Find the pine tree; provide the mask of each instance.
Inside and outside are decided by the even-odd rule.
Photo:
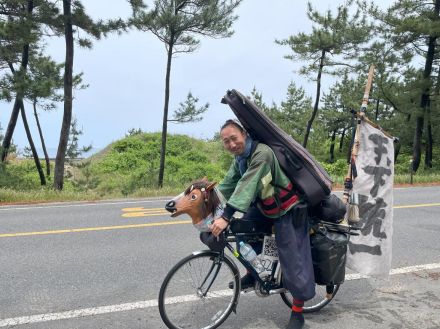
[[[62,87],[63,83],[61,71],[62,65],[54,62],[50,57],[41,54],[37,57],[31,58],[29,68],[29,75],[30,85],[26,92],[26,98],[29,99],[33,107],[33,112],[46,164],[46,175],[50,177],[50,164],[48,152],[46,146],[43,132],[38,113],[38,108],[41,108],[46,111],[50,111],[56,109],[56,102],[62,101],[62,96],[59,91]]]
[[[79,0],[63,0],[63,10],[60,16],[62,24],[52,26],[54,29],[63,30],[66,46],[65,50],[64,81],[64,108],[60,136],[55,163],[53,187],[58,190],[62,190],[63,188],[65,158],[72,119],[73,95],[74,78],[73,77],[74,45],[74,35],[81,35],[75,39],[80,46],[91,48],[92,43],[89,37],[100,39],[102,35],[112,31],[118,31],[126,28],[126,23],[119,19],[104,22],[100,20],[96,22],[92,20],[92,18],[86,14],[85,8]]]
[[[313,24],[311,33],[307,34],[302,32],[292,36],[284,40],[277,40],[277,44],[289,46],[293,53],[284,57],[294,61],[300,61],[309,63],[301,67],[299,73],[311,78],[316,81],[316,91],[315,100],[312,113],[307,123],[303,141],[303,146],[306,148],[311,128],[317,114],[321,95],[321,81],[323,72],[333,74],[339,73],[337,67],[352,67],[353,71],[356,68],[353,59],[356,57],[359,47],[369,39],[369,27],[365,15],[362,15],[360,10],[356,10],[354,14],[350,15],[350,8],[353,1],[348,1],[346,5],[339,6],[335,17],[329,9],[324,15],[314,9],[309,2],[307,14],[309,19]]]
[[[182,123],[195,122],[201,121],[203,119],[202,114],[206,112],[209,107],[209,102],[199,107],[197,105],[199,98],[193,96],[191,92],[189,92],[185,101],[180,103],[178,109],[174,112],[172,120],[171,118],[168,122]]]
[[[330,138],[330,144],[328,161],[331,163],[336,160],[335,152],[336,139],[340,137],[339,148],[342,153],[345,144],[351,144],[351,140],[354,124],[351,119],[352,117],[351,111],[359,109],[363,95],[363,89],[366,82],[359,75],[358,80],[350,79],[346,73],[340,81],[336,82],[329,90],[328,93],[323,95],[323,100],[324,106],[318,117],[320,122],[322,123],[327,134]],[[347,149],[347,158],[351,157],[351,150],[349,146]],[[347,141],[343,141],[348,134],[350,136]]]
[[[69,137],[66,150],[66,156],[70,163],[71,164],[85,153],[89,152],[92,148],[92,145],[85,146],[79,147],[79,137],[83,134],[83,130],[78,127],[78,122],[76,118],[73,118],[71,124]]]
[[[0,14],[0,22],[1,26],[0,31],[0,39],[4,42],[6,46],[1,48],[1,60],[10,70],[13,77],[12,81],[15,98],[11,115],[2,144],[2,148],[1,161],[4,162],[8,153],[20,110],[25,111],[21,107],[24,98],[24,94],[26,87],[26,74],[29,61],[30,51],[30,45],[38,40],[38,28],[33,20],[34,12],[34,1],[30,0],[20,0],[16,1],[6,1],[3,5]],[[2,96],[7,99],[11,99],[11,94],[6,91],[2,91]]]
[[[427,143],[431,150],[427,150],[429,162],[430,153],[432,155],[432,132],[428,133],[432,126],[430,125],[431,109],[436,108],[432,103],[434,99],[436,79],[435,72],[435,60],[439,51],[438,40],[440,33],[440,0],[429,1],[415,0],[403,0],[395,3],[386,11],[382,11],[373,5],[368,8],[382,23],[380,27],[383,33],[389,35],[394,49],[396,53],[402,53],[402,50],[412,60],[418,58],[422,58],[424,62],[424,67],[415,69],[419,74],[415,83],[417,92],[415,109],[409,114],[409,118],[415,116],[415,124],[414,135],[412,143],[413,147],[412,170],[414,173],[418,170],[421,160],[422,143],[424,126],[426,121],[428,121],[428,132]],[[365,2],[363,7],[367,8]]]
[[[170,89],[171,67],[173,55],[177,53],[190,53],[196,50],[200,44],[198,37],[209,37],[218,38],[231,36],[233,32],[231,28],[234,21],[237,17],[233,15],[235,8],[239,5],[242,0],[225,0],[219,1],[213,0],[199,1],[177,0],[155,0],[152,10],[147,11],[145,6],[140,0],[132,1],[133,15],[132,24],[140,30],[152,32],[160,41],[164,43],[167,53],[163,117],[162,124],[162,130],[161,153],[158,182],[158,186],[162,188],[164,175],[167,131],[168,116],[170,95]]]
[[[0,94],[3,99],[11,101],[15,94],[15,101],[3,142],[2,161],[6,157],[20,110],[24,114],[23,98],[31,93],[30,88],[36,87],[30,83],[31,79],[27,65],[35,58],[42,57],[40,53],[43,35],[61,36],[66,35],[67,55],[64,71],[64,113],[58,153],[55,165],[54,187],[62,190],[65,152],[69,131],[72,108],[72,86],[75,80],[72,70],[73,56],[73,32],[75,32],[75,39],[80,46],[91,47],[91,42],[87,36],[98,38],[103,34],[116,30],[125,28],[126,24],[121,20],[99,21],[95,22],[87,15],[81,2],[68,0],[62,2],[64,11],[60,10],[60,2],[44,0],[3,0],[0,6],[0,38],[2,45],[0,52],[0,68],[6,67],[10,69],[12,78],[8,85],[3,78],[0,85],[9,87]],[[34,156],[38,168],[38,157],[35,152]],[[28,135],[29,144],[33,144],[29,132]]]

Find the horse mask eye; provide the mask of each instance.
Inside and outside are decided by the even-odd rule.
[[[196,194],[192,194],[190,198],[192,199],[190,200],[196,200],[197,199],[197,195]]]

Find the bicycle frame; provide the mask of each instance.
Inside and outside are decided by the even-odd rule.
[[[267,235],[267,233],[261,232],[234,233],[228,229],[222,233],[226,242],[225,248],[219,254],[219,259],[218,263],[221,267],[223,257],[227,257],[225,254],[225,249],[228,249],[234,256],[256,280],[256,293],[260,296],[265,296],[287,292],[288,290],[282,286],[281,279],[281,267],[278,271],[280,265],[279,261],[274,262],[271,272],[271,274],[262,279],[255,269],[239,252],[239,242],[242,241],[247,242],[252,239]],[[344,232],[349,235],[358,235],[350,231],[354,230],[358,230],[359,228],[351,226],[342,226],[338,224],[326,222],[321,222],[330,228],[337,229],[341,232]],[[327,294],[333,294],[333,286],[327,286]],[[211,269],[204,281],[205,282],[211,274],[213,269]],[[230,244],[235,242],[235,248]],[[216,276],[214,276],[210,284],[214,281]],[[209,286],[204,295],[205,296],[209,289]],[[220,268],[218,267],[217,274]]]
[[[270,275],[262,279],[255,269],[239,252],[239,242],[249,240],[255,237],[263,235],[261,232],[255,233],[233,233],[229,231],[224,233],[226,241],[227,242],[225,246],[235,257],[247,270],[256,280],[257,284],[256,285],[260,288],[259,291],[262,295],[270,295],[288,291],[282,287],[281,280],[281,270],[277,271],[279,265],[279,261],[273,264]],[[231,242],[235,242],[235,249],[231,244]],[[224,250],[220,253],[224,255]]]

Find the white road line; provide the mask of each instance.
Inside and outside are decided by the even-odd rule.
[[[138,309],[144,309],[158,306],[157,300],[146,300],[148,301],[143,301],[98,307],[88,308],[57,313],[50,313],[26,316],[11,318],[0,320],[0,327],[4,327],[52,321],[76,318],[117,312],[128,311]],[[440,269],[440,263],[432,263],[393,269],[390,271],[390,275],[402,274],[426,270]],[[177,296],[169,300],[168,303],[171,304],[194,301],[199,298],[193,295],[185,295],[181,296]],[[356,274],[346,274],[346,281],[368,278],[367,276]],[[231,290],[224,290],[220,291],[216,291],[214,296],[227,296],[231,295]]]
[[[39,209],[56,208],[82,207],[87,206],[115,205],[122,204],[132,204],[136,203],[138,204],[142,203],[161,202],[165,202],[171,199],[147,199],[149,200],[126,201],[104,202],[93,202],[95,203],[88,202],[72,204],[52,204],[33,206],[25,206],[25,205],[17,207],[5,206],[0,206],[0,211],[17,210]]]
[[[439,269],[440,267],[440,263],[431,263],[433,264],[428,264],[418,265],[400,268],[390,270],[390,275],[394,275],[401,274],[410,273],[424,270],[428,270]],[[359,274],[348,274],[344,277],[346,281],[369,278],[370,277],[365,275]]]

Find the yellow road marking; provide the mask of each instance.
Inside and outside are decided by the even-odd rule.
[[[155,213],[143,212],[129,212],[131,213],[126,213],[122,214],[122,217],[126,218],[137,217],[141,217],[158,216],[169,215],[169,212],[159,212]]]
[[[122,211],[125,212],[138,212],[136,211],[145,212],[156,212],[160,211],[162,212],[166,212],[165,208],[150,208],[138,207],[135,207],[131,208],[123,208]]]
[[[34,232],[22,232],[16,233],[0,234],[0,238],[12,237],[43,235],[61,234],[70,233],[88,232],[95,231],[115,230],[119,229],[140,228],[147,227],[162,226],[171,225],[188,224],[192,222],[189,220],[185,220],[183,221],[175,221],[159,222],[151,223],[135,224],[127,225],[111,226],[97,227],[83,228],[69,229],[57,230]]]
[[[429,204],[421,204],[409,205],[395,206],[392,208],[396,209],[409,208],[426,207],[429,207],[440,206],[440,203],[431,203]]]
[[[141,207],[134,207],[132,208],[123,208],[122,211],[124,212],[121,216],[126,218],[139,217],[158,216],[170,214],[170,213],[163,208],[146,208],[148,209]]]

